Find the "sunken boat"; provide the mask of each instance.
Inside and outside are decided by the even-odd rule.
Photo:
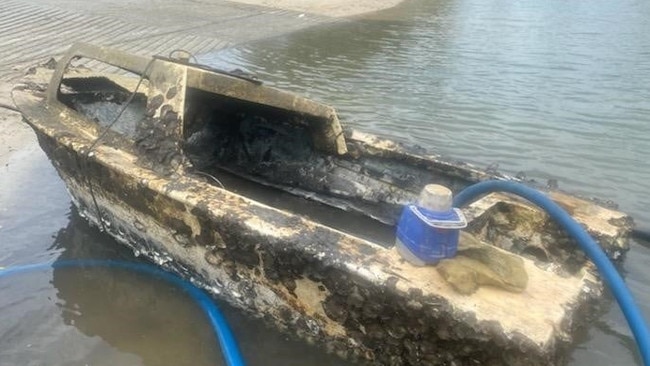
[[[387,365],[445,364],[520,365],[563,364],[576,331],[584,325],[602,293],[602,285],[591,263],[548,216],[523,200],[504,194],[490,194],[462,209],[468,225],[460,235],[459,258],[464,244],[480,246],[487,270],[476,274],[474,265],[454,267],[455,259],[445,260],[452,265],[417,266],[404,259],[395,247],[395,227],[405,205],[416,202],[423,188],[432,183],[445,186],[455,193],[478,181],[513,178],[444,159],[419,148],[407,146],[341,126],[334,108],[266,85],[247,76],[206,67],[181,58],[137,56],[106,48],[77,43],[56,64],[31,70],[13,92],[14,101],[61,177],[81,215],[94,225],[156,263],[194,281],[215,296],[268,321],[281,330],[349,359]],[[628,216],[589,200],[549,190],[546,194],[572,214],[614,259],[625,253],[632,222]],[[454,282],[454,273],[468,282]]]

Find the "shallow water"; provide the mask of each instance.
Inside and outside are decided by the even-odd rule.
[[[498,164],[500,170],[511,174],[522,173],[541,182],[556,178],[561,188],[576,193],[614,200],[643,226],[650,227],[650,197],[647,192],[650,169],[650,45],[650,3],[641,1],[550,1],[416,0],[365,19],[318,28],[209,55],[200,55],[200,60],[225,68],[240,68],[254,73],[269,83],[297,91],[336,106],[345,124],[426,147],[438,153],[485,167]],[[193,303],[178,290],[157,281],[118,271],[69,269],[42,272],[0,282],[0,365],[207,365],[220,363],[213,337]],[[49,261],[59,258],[119,258],[137,260],[115,242],[89,227],[74,211],[61,181],[39,149],[26,149],[0,169],[0,266]],[[250,365],[328,365],[344,363],[304,345],[290,341],[243,314],[224,307]],[[572,351],[570,365],[639,365],[630,333],[615,303],[607,302],[601,314]],[[650,249],[635,243],[623,267],[628,284],[650,318]]]

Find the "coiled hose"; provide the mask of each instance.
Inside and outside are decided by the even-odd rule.
[[[229,366],[241,366],[245,365],[234,337],[230,329],[224,316],[211,299],[206,293],[189,282],[175,275],[160,269],[150,264],[129,262],[113,260],[64,260],[51,263],[32,264],[2,269],[0,269],[0,278],[23,273],[54,268],[82,267],[106,267],[124,269],[160,278],[170,283],[179,287],[188,293],[196,302],[206,314],[217,337],[225,363]]]
[[[509,181],[486,181],[478,183],[466,188],[457,195],[454,200],[454,207],[460,207],[469,203],[486,194],[497,192],[505,192],[517,195],[537,205],[544,210],[577,241],[579,245],[593,262],[613,294],[621,309],[635,338],[644,366],[650,366],[650,333],[640,310],[636,304],[632,295],[614,266],[600,247],[578,222],[577,222],[557,204],[541,192],[518,183]]]

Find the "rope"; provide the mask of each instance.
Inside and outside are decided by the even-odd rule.
[[[111,123],[108,124],[105,128],[91,144],[87,151],[83,160],[83,170],[88,170],[88,165],[92,156],[92,151],[98,143],[121,117],[124,112],[133,101],[148,71],[155,60],[152,58],[141,75],[137,84],[134,90]],[[89,176],[85,174],[86,182],[89,186],[89,190],[97,215],[97,219],[103,231],[108,232],[95,196],[92,183]]]
[[[18,113],[22,113],[21,112],[17,107],[2,103],[0,103],[0,108],[1,108],[7,109]]]

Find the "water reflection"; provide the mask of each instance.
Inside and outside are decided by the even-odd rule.
[[[53,321],[49,328],[33,334],[33,342],[38,342],[41,336],[54,333],[67,334],[63,341],[53,341],[49,348],[69,347],[68,352],[59,353],[53,358],[48,357],[48,364],[110,365],[117,361],[121,364],[138,365],[219,365],[221,361],[215,339],[200,310],[179,290],[163,282],[137,274],[110,268],[57,268],[52,271],[51,283],[54,291],[53,306],[41,307],[38,311],[49,312],[51,316],[60,315],[62,324]],[[131,261],[136,260],[130,251],[88,225],[72,208],[69,225],[58,232],[50,249],[60,252],[58,260],[81,259],[115,259]]]
[[[51,283],[56,290],[57,306],[64,324],[73,327],[88,338],[99,338],[112,348],[112,352],[107,352],[105,346],[99,347],[102,351],[87,350],[83,355],[83,362],[90,364],[104,364],[118,356],[122,359],[130,359],[129,364],[158,366],[171,365],[223,365],[217,342],[202,311],[180,290],[164,282],[139,274],[112,268],[55,268],[53,272]],[[229,320],[247,361],[252,365],[345,364],[331,356],[323,355],[306,345],[279,335],[276,331],[221,302],[221,307]],[[88,225],[73,208],[69,225],[56,236],[52,249],[60,250],[61,254],[57,260],[82,259],[113,259],[134,261],[131,251]]]

